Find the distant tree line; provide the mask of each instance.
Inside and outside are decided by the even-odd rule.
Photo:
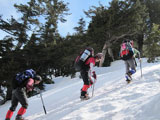
[[[46,83],[50,83],[53,76],[70,76],[74,77],[75,71],[73,65],[74,65],[74,61],[79,52],[87,46],[94,47],[95,53],[100,52],[105,56],[103,60],[100,64],[100,66],[109,66],[112,61],[119,59],[119,53],[120,45],[124,39],[129,39],[134,40],[134,45],[141,53],[141,55],[148,57],[148,62],[154,62],[156,57],[160,54],[160,11],[160,0],[112,0],[109,7],[104,6],[100,3],[98,7],[92,6],[89,10],[84,12],[91,20],[87,28],[84,18],[80,18],[77,26],[74,27],[75,33],[71,35],[68,34],[65,38],[61,36],[58,30],[58,22],[66,22],[65,16],[72,14],[69,12],[68,3],[66,3],[62,0],[31,0],[26,4],[14,5],[21,16],[17,21],[13,16],[7,20],[3,20],[3,15],[0,16],[0,29],[9,34],[0,41],[0,86],[3,81],[7,82],[8,89],[8,93],[10,93],[10,88],[13,77],[17,72],[27,69],[31,68],[37,71],[37,73],[41,75]]]

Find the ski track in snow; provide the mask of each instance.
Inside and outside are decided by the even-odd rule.
[[[144,120],[144,116],[142,119],[140,117],[141,111],[138,110],[144,105],[154,96],[160,92],[156,89],[160,87],[160,86],[158,81],[160,73],[159,69],[160,65],[154,65],[156,66],[152,66],[152,70],[150,67],[146,67],[144,71],[143,72],[143,78],[135,74],[133,80],[129,85],[125,82],[123,77],[118,78],[113,80],[112,82],[108,83],[103,87],[100,88],[95,91],[95,96],[89,100],[87,101],[81,101],[78,99],[76,99],[68,103],[64,104],[60,106],[56,109],[50,110],[47,116],[48,120],[53,118],[55,115],[54,120],[90,120],[88,119],[97,120],[118,120],[129,120]],[[37,118],[32,120],[47,120],[42,114],[43,117]],[[101,75],[102,79],[106,79],[102,77],[104,76],[108,76],[105,74],[111,74],[109,73],[104,74],[106,75]],[[157,81],[155,79],[153,83],[153,77],[157,77]],[[150,118],[146,118],[145,120],[151,120]]]
[[[103,73],[98,75],[98,79],[95,85],[95,89],[93,98],[85,101],[80,101],[79,97],[80,93],[80,88],[82,87],[83,83],[76,78],[72,81],[77,81],[75,82],[69,81],[67,85],[67,83],[62,87],[58,87],[62,84],[57,84],[57,88],[49,90],[43,93],[44,100],[46,107],[47,111],[47,115],[45,115],[40,102],[39,98],[33,97],[29,99],[31,106],[28,110],[28,111],[33,108],[32,105],[36,104],[36,102],[39,102],[38,106],[31,111],[37,110],[37,112],[30,112],[26,115],[28,120],[160,120],[160,113],[159,115],[160,107],[160,91],[159,93],[160,87],[160,64],[156,63],[152,64],[144,63],[143,72],[143,77],[141,77],[139,66],[137,68],[137,72],[133,76],[133,81],[129,84],[126,83],[124,76],[124,68],[116,69],[113,71],[107,68],[106,74],[103,70]],[[89,90],[90,95],[92,95],[92,87]]]
[[[140,113],[139,108],[145,104],[147,103],[148,99],[150,99],[155,95],[159,93],[157,90],[160,86],[158,81],[155,81],[153,86],[152,80],[153,76],[159,76],[160,73],[156,68],[159,68],[160,66],[155,66],[155,67],[155,71],[153,67],[154,72],[153,70],[150,74],[144,74],[145,77],[141,78],[137,77],[138,78],[134,79],[132,83],[127,85],[123,84],[122,85],[123,81],[122,79],[121,81],[122,83],[114,84],[113,82],[113,85],[109,85],[111,88],[111,90],[107,90],[105,87],[96,92],[102,91],[99,93],[104,93],[100,97],[99,94],[95,94],[98,96],[92,99],[95,99],[87,103],[87,105],[83,106],[77,110],[62,118],[62,120],[79,120],[83,119],[87,120],[89,118],[93,120],[117,120],[118,117],[118,120],[144,120],[145,119],[143,118],[141,119],[139,116]],[[141,84],[143,81],[147,81],[145,83]],[[150,71],[144,71],[148,73]],[[149,117],[148,120],[152,120]],[[78,113],[83,113],[81,114]],[[137,118],[135,117],[138,116]]]

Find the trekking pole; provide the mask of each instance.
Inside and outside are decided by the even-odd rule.
[[[43,107],[45,114],[47,114],[44,103],[41,92],[40,91],[40,95]]]
[[[92,98],[94,94],[94,89],[95,83],[95,79],[94,79],[92,91]]]
[[[141,75],[141,79],[142,77],[142,64],[140,59],[140,65]]]
[[[137,68],[137,63],[135,58],[134,57],[135,65]]]

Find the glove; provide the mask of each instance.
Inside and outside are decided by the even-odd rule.
[[[96,84],[96,80],[95,78],[94,83],[92,79],[90,79],[89,82],[89,87],[92,86],[95,82]],[[92,78],[93,78],[93,77],[92,76]]]
[[[97,77],[95,72],[94,70],[92,77],[95,79],[97,79]]]
[[[32,91],[34,88],[35,87],[31,86],[27,85],[26,87],[27,93]]]
[[[93,81],[92,80],[89,81],[90,83],[91,86],[93,83]]]

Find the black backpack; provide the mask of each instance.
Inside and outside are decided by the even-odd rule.
[[[90,57],[94,55],[91,53],[95,52],[93,50],[93,48],[87,48],[81,52],[80,53],[76,58],[75,60],[74,67],[76,71],[81,71],[82,69],[85,65],[86,60]]]

